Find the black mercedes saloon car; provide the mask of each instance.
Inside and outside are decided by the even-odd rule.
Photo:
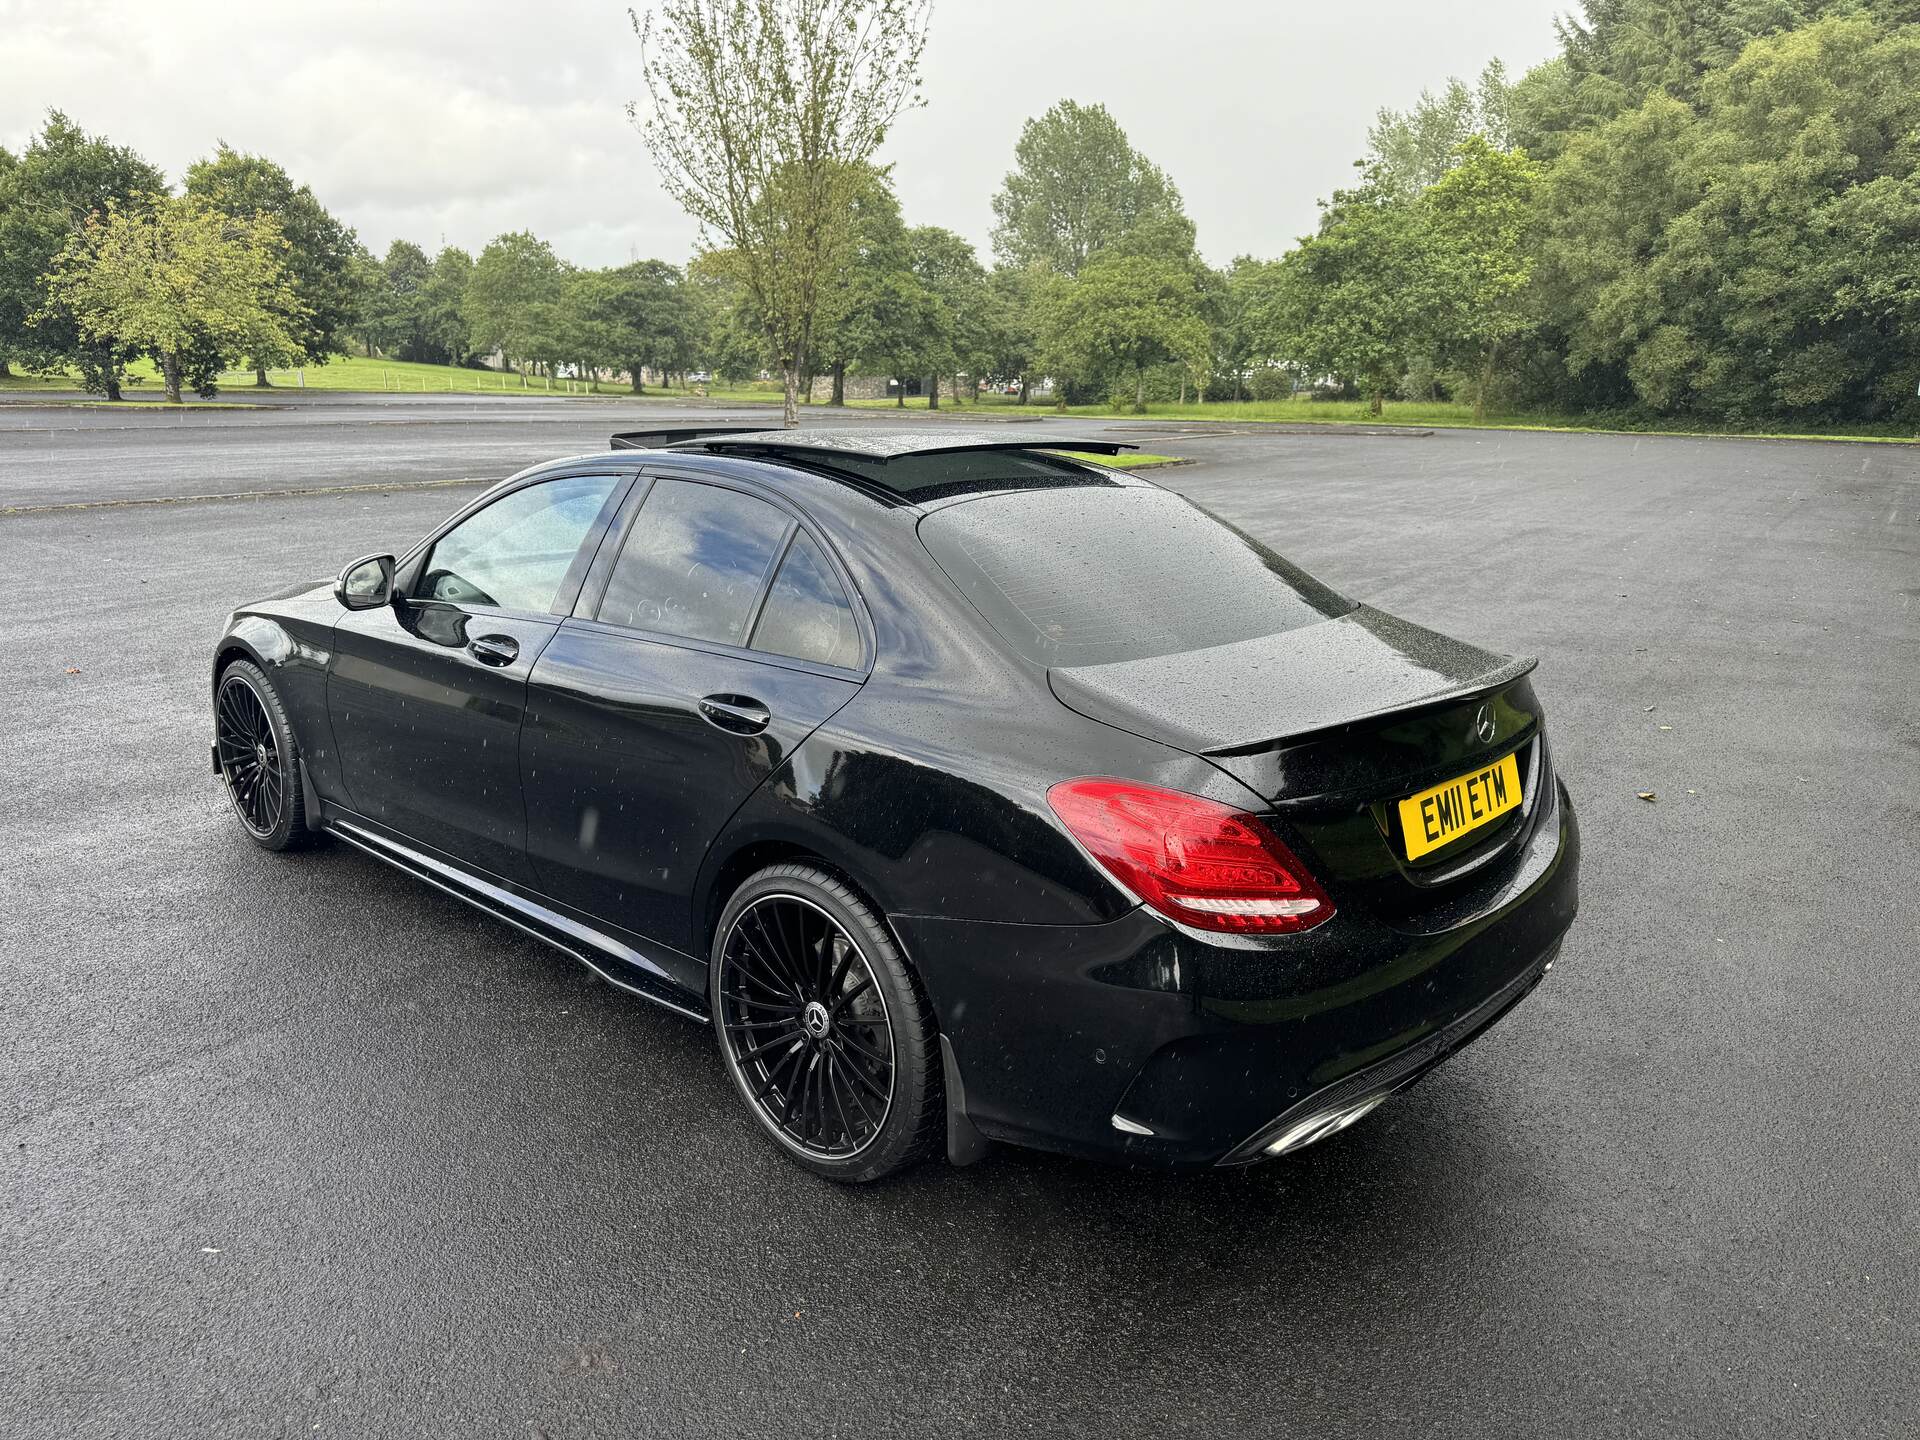
[[[283,851],[327,832],[567,952],[613,983],[713,1027],[727,1071],[758,1125],[797,1162],[838,1181],[871,1181],[938,1149],[966,1164],[999,1140],[1140,1165],[1234,1166],[1288,1153],[1346,1127],[1502,1017],[1548,970],[1576,911],[1577,830],[1524,661],[1476,648],[1344,598],[1247,535],[1146,479],[1056,453],[1127,446],[945,430],[714,430],[616,435],[611,451],[539,465],[491,488],[399,557],[377,555],[231,615],[212,656],[213,765],[253,841]]]

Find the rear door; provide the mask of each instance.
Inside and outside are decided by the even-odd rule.
[[[781,501],[749,489],[665,472],[631,500],[622,539],[606,547],[575,608],[533,667],[521,744],[530,858],[542,890],[600,921],[685,951],[692,948],[691,893],[701,861],[728,818],[813,730],[856,693],[866,674],[870,645],[852,588],[822,537]]]
[[[393,605],[344,615],[335,625],[328,683],[328,707],[349,801],[365,817],[492,875],[529,882],[518,748],[529,674],[573,603],[606,523],[615,511],[631,476],[604,473],[548,477],[518,488],[457,519],[400,571]]]

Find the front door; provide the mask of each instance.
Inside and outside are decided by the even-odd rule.
[[[396,578],[400,592],[391,606],[351,613],[336,622],[327,702],[350,805],[381,825],[499,878],[529,881],[518,748],[530,673],[552,639],[573,596],[625,481],[609,474],[545,479],[509,492],[457,520]]]

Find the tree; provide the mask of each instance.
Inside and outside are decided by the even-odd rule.
[[[1075,280],[1058,280],[1043,292],[1041,324],[1045,352],[1053,366],[1063,372],[1130,370],[1135,382],[1135,411],[1144,409],[1146,368],[1171,361],[1184,365],[1197,384],[1202,383],[1208,360],[1209,331],[1199,312],[1200,298],[1191,270],[1180,263],[1147,255],[1105,254],[1096,257]]]
[[[1018,381],[1020,387],[1018,401],[1024,405],[1028,401],[1032,371],[1040,344],[1037,313],[1044,272],[1032,267],[1001,266],[993,270],[987,280],[986,371],[997,379]]]
[[[1439,181],[1458,162],[1461,145],[1473,136],[1480,136],[1494,149],[1507,149],[1512,145],[1510,116],[1513,88],[1506,79],[1505,67],[1497,59],[1487,63],[1474,89],[1453,77],[1438,96],[1424,90],[1415,105],[1404,113],[1382,108],[1368,134],[1368,152],[1385,182],[1400,194],[1410,196]]]
[[[465,311],[466,295],[474,267],[472,257],[462,249],[449,246],[443,248],[435,258],[422,292],[420,316],[423,336],[427,344],[450,364],[466,364],[469,355],[471,326]]]
[[[555,332],[555,309],[562,296],[562,267],[550,246],[527,231],[499,235],[482,250],[467,281],[461,307],[468,323],[471,347],[481,353],[498,350],[510,369],[518,362],[551,360],[559,338]]]
[[[209,365],[215,357],[246,355],[289,364],[302,358],[299,303],[285,263],[286,243],[271,216],[237,217],[217,212],[201,196],[154,195],[145,209],[124,210],[111,202],[103,215],[91,216],[56,259],[48,278],[48,304],[72,315],[83,336],[151,352],[161,369],[168,401],[180,404],[183,374],[196,358]]]
[[[859,369],[900,379],[897,402],[903,406],[908,377],[934,372],[945,356],[941,334],[942,313],[935,297],[909,268],[883,271],[872,277],[853,338]]]
[[[1360,186],[1339,192],[1324,207],[1319,231],[1284,257],[1282,283],[1269,287],[1254,322],[1268,352],[1289,356],[1311,374],[1336,376],[1357,383],[1370,398],[1373,414],[1381,413],[1383,397],[1405,371],[1409,357],[1420,347],[1432,343],[1441,296],[1428,217],[1421,206],[1402,200],[1379,168],[1369,167]]]
[[[1692,102],[1660,90],[1596,125],[1572,131],[1540,188],[1541,239],[1537,286],[1569,387],[1583,400],[1748,423],[1764,418],[1819,423],[1911,413],[1920,342],[1890,319],[1889,294],[1864,281],[1873,254],[1892,266],[1885,276],[1897,293],[1900,264],[1901,196],[1915,172],[1920,118],[1920,30],[1847,12],[1753,40],[1732,60],[1692,79]],[[1670,73],[1638,50],[1640,69],[1611,68],[1607,74]]]
[[[564,279],[564,327],[566,356],[585,370],[627,369],[634,393],[643,393],[642,370],[684,369],[699,342],[696,315],[679,270],[658,260],[636,262],[614,269],[571,272]]]
[[[978,376],[987,350],[985,273],[970,243],[950,230],[926,225],[906,232],[912,270],[933,304],[932,323],[924,345],[924,370],[930,376],[929,408],[938,409],[940,375],[965,368]]]
[[[871,370],[886,368],[876,358],[882,354],[896,356],[898,347],[886,332],[899,312],[893,278],[910,272],[913,258],[899,204],[885,170],[869,167],[868,183],[855,194],[850,210],[847,242],[842,248],[833,282],[827,287],[815,333],[815,349],[833,381],[828,404],[845,405],[845,377],[849,366]]]
[[[1009,268],[1038,265],[1068,277],[1075,276],[1097,251],[1143,222],[1162,216],[1184,216],[1180,195],[1162,171],[1131,146],[1123,130],[1104,107],[1061,100],[1040,117],[1026,121],[1016,146],[1016,166],[992,201],[997,222],[991,239],[996,257]]]
[[[612,283],[604,298],[605,316],[611,328],[614,363],[628,371],[633,394],[643,392],[642,371],[649,368],[663,375],[687,370],[696,358],[701,338],[698,309],[680,269],[661,260],[636,261],[607,273]]]
[[[737,269],[716,251],[696,256],[687,267],[688,292],[700,330],[696,351],[703,365],[727,383],[739,383],[755,378],[773,363],[767,352],[766,330],[737,276]]]
[[[430,361],[442,358],[426,334],[426,292],[433,270],[422,248],[406,240],[394,240],[374,273],[367,277],[371,290],[362,319],[362,333],[383,351],[407,361]]]
[[[1437,324],[1443,345],[1471,356],[1476,363],[1475,418],[1482,420],[1500,346],[1536,323],[1528,289],[1535,264],[1529,243],[1538,168],[1522,152],[1497,150],[1477,133],[1460,144],[1450,169],[1422,195],[1421,204],[1427,209],[1443,313]]]
[[[1256,365],[1271,365],[1288,358],[1271,344],[1271,331],[1260,324],[1260,316],[1271,308],[1273,291],[1281,282],[1281,262],[1259,260],[1249,256],[1237,256],[1221,278],[1219,300],[1212,336],[1214,374],[1232,375],[1234,401],[1244,398],[1246,373]]]
[[[666,0],[642,22],[636,18],[650,107],[644,122],[630,104],[667,189],[701,227],[706,247],[723,251],[751,302],[783,374],[786,426],[796,426],[799,376],[810,363],[823,294],[847,240],[850,203],[868,182],[868,162],[901,110],[916,103],[927,16],[926,0]]]
[[[123,367],[136,351],[113,336],[94,337],[83,332],[72,315],[47,302],[45,274],[91,214],[104,212],[110,202],[130,211],[143,202],[142,197],[165,190],[164,175],[134,151],[87,134],[58,111],[49,111],[41,131],[0,175],[0,361],[13,359],[44,366],[76,365],[88,389],[119,399]]]
[[[314,364],[323,364],[340,345],[340,333],[355,316],[357,302],[354,260],[358,245],[353,231],[339,223],[317,200],[308,186],[295,186],[283,167],[265,157],[241,153],[221,142],[212,158],[192,164],[186,172],[186,192],[203,197],[218,211],[243,219],[271,216],[287,243],[286,262],[297,307],[284,317],[300,351]],[[257,386],[268,386],[266,357],[253,356]]]

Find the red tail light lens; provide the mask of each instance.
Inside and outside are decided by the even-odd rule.
[[[1245,934],[1297,933],[1311,929],[1333,916],[1333,902],[1284,843],[1256,818],[1215,801],[1180,792],[1113,779],[1087,778],[1063,782],[1050,788],[1047,801],[1064,825],[1113,877],[1155,911],[1198,929]]]

